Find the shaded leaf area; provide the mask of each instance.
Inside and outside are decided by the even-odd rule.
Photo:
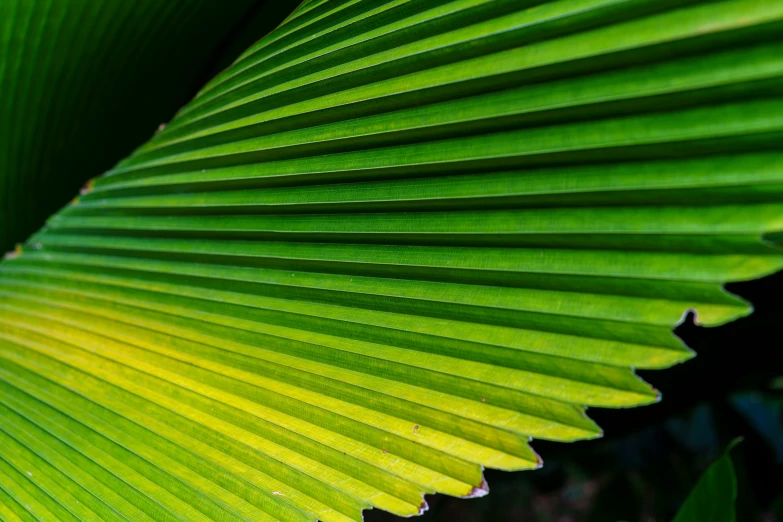
[[[673,522],[681,522],[696,521],[705,519],[732,522],[736,520],[735,507],[737,492],[736,477],[733,464],[728,449],[716,462],[712,464],[702,476],[678,513]]]
[[[783,263],[779,250],[762,239],[783,229],[783,156],[779,151],[783,126],[781,29],[783,3],[772,1],[561,0],[547,3],[515,0],[311,0],[206,85],[164,130],[100,178],[4,263],[0,272],[0,425],[5,437],[0,500],[21,517],[219,520],[358,520],[368,507],[406,516],[421,513],[428,492],[475,498],[488,492],[481,469],[524,470],[541,466],[530,438],[564,442],[599,437],[602,431],[584,414],[587,407],[625,408],[657,402],[658,392],[635,375],[634,369],[664,369],[693,356],[671,330],[692,309],[703,325],[718,325],[749,313],[749,304],[723,291],[722,284],[776,272]]]
[[[201,86],[205,67],[220,54],[222,44],[256,0],[236,0],[227,5],[208,0],[180,1],[38,0],[4,0],[0,5],[0,251],[5,252],[37,230],[53,212],[69,201],[86,181],[107,169],[143,142]]]

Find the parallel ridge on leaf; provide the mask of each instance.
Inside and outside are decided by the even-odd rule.
[[[677,1],[635,0],[309,0],[204,88],[165,129],[99,179],[2,264],[0,281],[0,516],[19,520],[357,520],[370,507],[409,517],[426,508],[422,495],[437,492],[469,498],[487,493],[482,467],[522,471],[540,466],[529,439],[571,441],[598,437],[601,431],[585,414],[586,407],[630,407],[658,401],[658,392],[635,375],[634,369],[666,368],[693,356],[671,330],[692,309],[703,325],[718,325],[749,313],[750,305],[723,291],[722,284],[766,275],[783,267],[783,255],[766,239],[783,228],[783,41],[783,4],[772,0]]]

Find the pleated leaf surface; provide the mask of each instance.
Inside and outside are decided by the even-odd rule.
[[[783,3],[772,0],[675,1],[655,0],[310,0],[204,87],[164,130],[90,185],[1,265],[0,287],[0,516],[15,520],[360,520],[364,509],[375,508],[410,517],[426,508],[423,495],[437,492],[465,498],[487,494],[482,469],[523,470],[540,467],[531,439],[568,442],[599,437],[602,431],[585,415],[588,407],[626,408],[657,402],[660,393],[635,375],[635,369],[664,369],[694,356],[671,331],[691,310],[701,325],[716,326],[750,313],[750,305],[721,287],[779,271],[783,258],[774,241],[783,227]]]

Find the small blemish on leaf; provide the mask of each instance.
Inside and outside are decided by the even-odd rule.
[[[383,449],[381,450],[383,454],[388,454],[387,450]]]
[[[81,189],[79,194],[84,195],[90,192],[93,188],[94,184],[94,180],[90,179]]]
[[[414,425],[413,429],[413,433],[416,434],[417,434],[417,432],[419,428],[419,426],[418,425]]]
[[[481,398],[481,402],[484,403],[486,403],[486,398],[482,396]]]
[[[19,257],[22,253],[24,248],[20,245],[22,244],[17,244],[14,250],[6,253],[4,256],[5,259],[15,259]]]
[[[483,497],[489,493],[489,488],[487,483],[484,477],[482,475],[482,481],[479,485],[472,488],[472,489],[465,498],[472,498]]]

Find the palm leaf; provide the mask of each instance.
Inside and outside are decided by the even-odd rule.
[[[774,273],[783,265],[783,255],[769,243],[783,227],[783,155],[779,152],[783,127],[781,27],[783,4],[774,1],[522,0],[310,0],[209,83],[164,130],[100,178],[3,263],[0,273],[0,458],[0,506],[22,519],[232,520],[360,520],[362,510],[373,507],[406,516],[421,512],[427,492],[472,497],[488,492],[481,468],[534,469],[542,462],[528,445],[531,438],[566,442],[600,436],[600,429],[584,415],[588,406],[620,408],[655,403],[660,394],[633,374],[635,368],[665,368],[693,356],[671,330],[692,309],[704,325],[719,325],[750,312],[749,304],[723,291],[722,284]]]

